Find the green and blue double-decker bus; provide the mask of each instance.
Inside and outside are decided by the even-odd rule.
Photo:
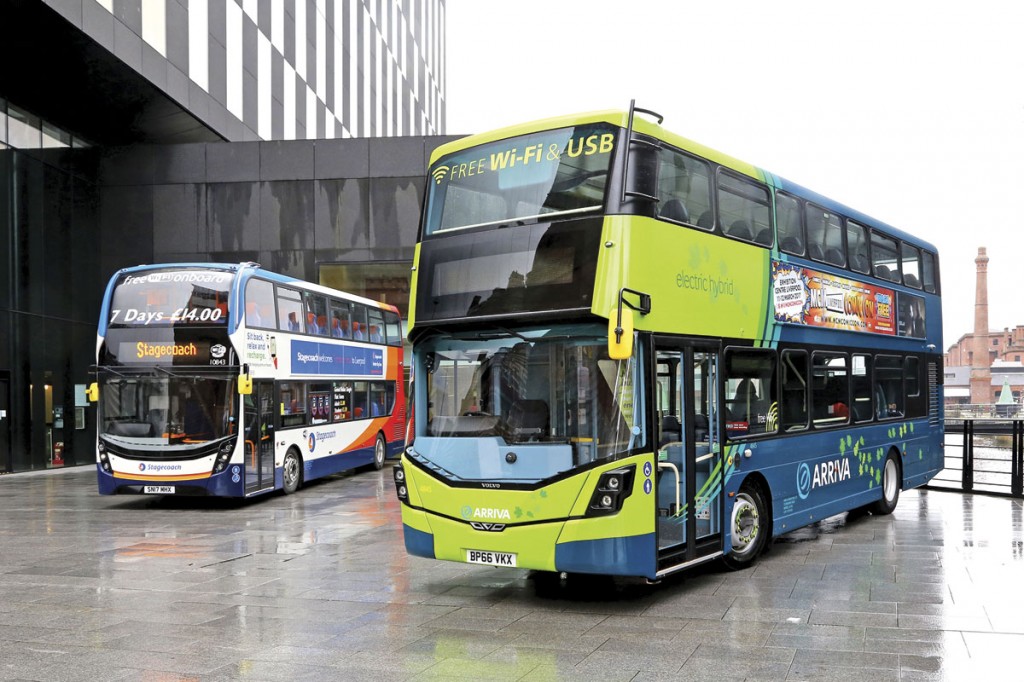
[[[664,130],[656,113],[631,107],[626,111],[606,111],[546,120],[469,137],[441,146],[432,155],[415,265],[409,329],[414,358],[414,429],[395,476],[408,552],[444,560],[549,571],[641,576],[653,579],[717,557],[733,569],[751,564],[773,537],[857,507],[884,514],[894,511],[901,491],[926,484],[942,467],[941,313],[937,251],[931,244],[781,178]]]

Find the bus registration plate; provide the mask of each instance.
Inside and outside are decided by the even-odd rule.
[[[517,567],[517,554],[511,553],[476,550],[467,549],[467,562],[477,564],[506,567]]]
[[[148,485],[144,487],[143,492],[146,494],[175,494],[175,486],[157,485]]]

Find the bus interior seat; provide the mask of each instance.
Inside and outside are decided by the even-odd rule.
[[[800,238],[795,236],[789,236],[781,240],[780,247],[783,251],[799,255],[803,253],[803,244]]]
[[[701,414],[696,414],[694,417],[694,440],[697,442],[707,442],[709,439],[709,420],[707,415]]]
[[[714,218],[711,210],[707,210],[702,213],[698,219],[696,225],[699,227],[707,229],[712,229],[714,225]]]
[[[807,251],[809,257],[816,260],[820,261],[824,261],[824,254],[821,246],[815,243],[809,243]]]
[[[855,397],[853,403],[853,409],[852,409],[854,421],[859,422],[871,420],[871,407],[870,400],[866,398],[861,398]]]
[[[682,439],[682,428],[680,420],[677,415],[669,414],[665,414],[662,418],[660,442],[660,447],[672,442],[680,442]]]
[[[547,433],[549,425],[549,412],[547,402],[540,399],[521,399],[514,402],[510,408],[508,418],[508,425],[511,435],[519,437],[538,437]]]
[[[783,390],[783,414],[785,418],[784,426],[787,431],[792,430],[797,430],[805,428],[807,423],[807,405],[805,388],[801,386],[785,387]]]
[[[665,202],[659,213],[660,216],[672,221],[685,223],[689,221],[689,214],[683,202],[676,197]]]
[[[757,243],[766,246],[770,246],[772,242],[773,238],[772,232],[770,228],[764,228],[758,232],[754,240]]]
[[[753,241],[753,233],[748,223],[743,220],[737,220],[732,223],[729,228],[728,235],[740,239],[747,241]]]
[[[835,265],[840,266],[844,265],[844,258],[842,250],[835,247],[831,247],[826,250],[824,255],[826,262]]]
[[[860,252],[855,252],[850,254],[850,260],[851,266],[855,271],[862,272],[866,272],[870,269],[866,255]]]
[[[904,276],[904,283],[908,286],[916,288],[920,288],[920,283],[918,279],[915,275],[909,273]]]
[[[757,404],[759,400],[755,385],[748,379],[745,378],[740,380],[732,402],[732,416],[737,420],[749,423],[751,415],[755,413]]]
[[[875,404],[876,414],[879,419],[889,417],[888,402],[883,388],[880,383],[876,383],[875,388]]]
[[[890,280],[891,278],[891,270],[885,265],[881,264],[875,266],[874,270],[875,276],[881,279]]]
[[[167,410],[162,408],[155,408],[149,410],[147,414],[147,421],[151,426],[153,435],[159,436],[167,431]]]

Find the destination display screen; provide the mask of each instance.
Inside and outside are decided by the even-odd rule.
[[[525,223],[550,219],[554,216],[600,210],[603,206],[606,187],[618,130],[606,122],[562,128],[513,137],[447,155],[431,165],[426,216],[426,236],[451,230]]]
[[[159,327],[142,329],[120,329],[110,330],[105,340],[100,364],[111,366],[137,367],[154,366],[224,367],[237,365],[238,359],[225,330],[209,329],[190,329]]]
[[[228,318],[228,298],[234,274],[226,271],[176,268],[126,274],[116,284],[109,311],[108,322],[110,327],[191,326],[202,325],[226,325]]]

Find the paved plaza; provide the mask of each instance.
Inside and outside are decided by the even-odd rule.
[[[755,568],[733,574],[710,566],[650,586],[641,582],[571,576],[565,581],[538,580],[526,571],[435,562],[406,555],[390,468],[330,478],[288,496],[277,494],[253,502],[98,495],[92,468],[0,476],[0,680],[139,680],[162,682],[193,680],[665,680],[974,680],[1019,673],[1024,640],[1024,514],[1021,501],[934,491],[905,492],[894,516],[844,515],[782,537]]]

